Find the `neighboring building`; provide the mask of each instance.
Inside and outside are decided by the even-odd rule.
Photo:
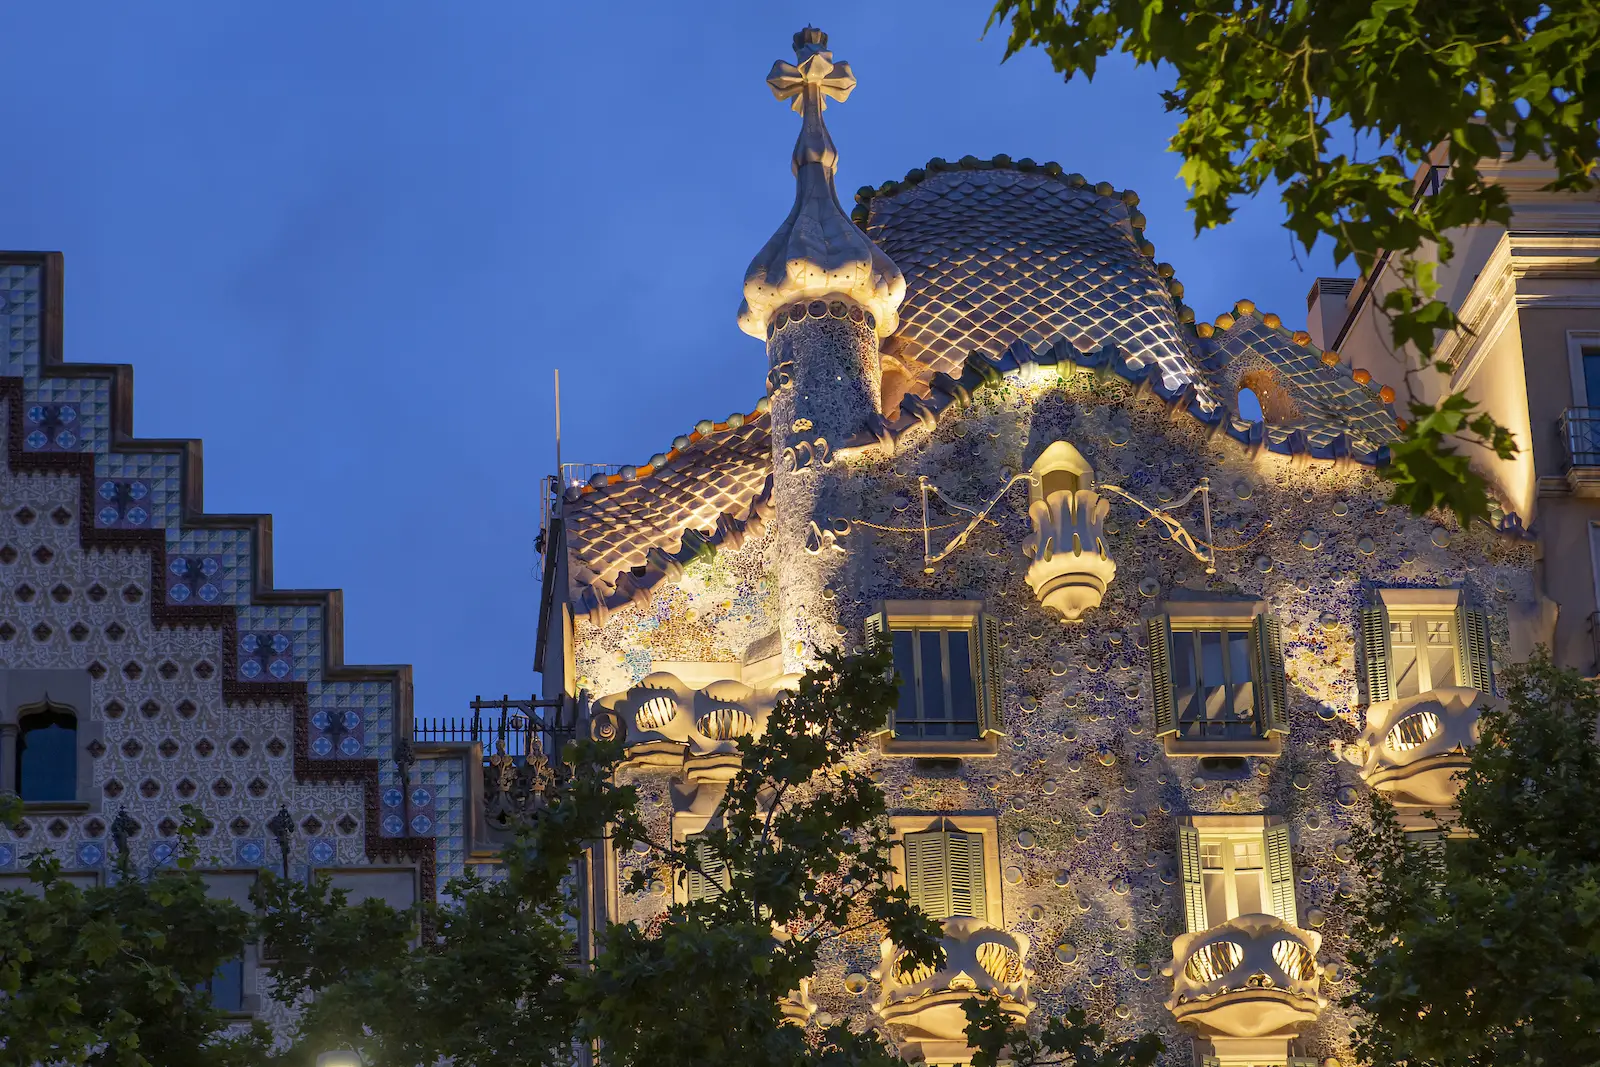
[[[1462,529],[1448,516],[1416,518],[1389,507],[1376,467],[1395,435],[1400,367],[1357,369],[1248,301],[1198,326],[1169,265],[1155,261],[1135,195],[1029,159],[938,161],[858,195],[853,224],[832,192],[836,152],[821,119],[826,99],[845,100],[855,80],[809,29],[768,82],[801,113],[795,208],[746,273],[740,326],[767,345],[765,392],[749,411],[701,420],[657,454],[623,466],[564,471],[548,526],[539,655],[548,699],[587,700],[595,734],[627,739],[627,767],[656,832],[682,840],[703,829],[737,760],[734,736],[753,728],[818,650],[890,639],[904,684],[895,717],[860,758],[889,793],[900,881],[947,926],[948,967],[899,980],[893,945],[860,938],[841,947],[787,1012],[797,1021],[855,1017],[887,1026],[909,1057],[954,1064],[967,1060],[959,1003],[972,988],[997,990],[1022,1015],[1085,1001],[1116,1035],[1162,1032],[1171,1058],[1253,1067],[1348,1057],[1351,1020],[1339,1006],[1353,872],[1348,841],[1366,816],[1368,789],[1385,790],[1420,833],[1425,808],[1445,808],[1499,663],[1522,656],[1542,634],[1538,545],[1513,522]],[[587,921],[648,919],[679,895],[714,891],[653,872],[642,895],[623,888],[641,856],[597,856]],[[1504,487],[1503,513],[1531,513],[1532,487]]]
[[[25,816],[0,832],[0,890],[26,887],[29,855],[53,849],[73,881],[90,885],[105,877],[117,847],[126,847],[142,871],[171,861],[182,805],[197,804],[215,824],[201,843],[202,863],[218,893],[244,903],[260,868],[327,871],[357,899],[379,895],[402,907],[428,897],[463,861],[463,794],[465,746],[417,747],[412,766],[396,766],[412,727],[410,667],[360,667],[343,662],[342,605],[338,591],[281,591],[273,586],[270,517],[205,514],[199,442],[136,439],[132,430],[132,374],[126,366],[63,363],[61,255],[5,252],[0,264],[0,606],[0,789],[21,793]],[[262,996],[254,949],[218,973],[213,990],[225,1007],[282,1018]]]
[[[1519,455],[1505,462],[1475,447],[1475,463],[1490,479],[1503,510],[1534,533],[1541,549],[1533,636],[1551,647],[1558,663],[1600,676],[1600,421],[1600,192],[1556,193],[1542,188],[1555,176],[1553,168],[1535,159],[1489,163],[1484,171],[1507,192],[1513,214],[1510,227],[1481,226],[1452,233],[1454,257],[1438,271],[1441,292],[1464,326],[1442,337],[1436,352],[1453,370],[1421,369],[1412,349],[1396,351],[1380,303],[1396,282],[1387,255],[1362,279],[1318,279],[1308,296],[1313,341],[1338,351],[1354,366],[1394,385],[1402,412],[1412,397],[1431,404],[1450,392],[1463,391],[1515,434]],[[1429,196],[1442,170],[1444,155],[1416,176],[1417,197]]]

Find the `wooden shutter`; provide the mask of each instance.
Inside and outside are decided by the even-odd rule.
[[[947,860],[948,849],[947,834],[940,831],[906,834],[903,840],[906,854],[907,887],[912,903],[938,921],[950,916],[950,890]]]
[[[982,614],[979,619],[974,644],[979,669],[976,673],[980,691],[977,695],[980,720],[980,732],[986,734],[1003,734],[1003,698],[1004,692],[1001,662],[1001,634],[998,620],[987,614]]]
[[[1428,831],[1409,831],[1405,833],[1406,842],[1417,849],[1420,861],[1427,865],[1429,871],[1427,881],[1431,888],[1442,890],[1444,883],[1446,856],[1446,839],[1443,832],[1436,830]]]
[[[1206,913],[1202,868],[1198,830],[1191,826],[1179,826],[1178,837],[1181,882],[1183,887],[1186,920],[1188,932],[1198,932],[1209,928]]]
[[[1257,616],[1254,624],[1256,650],[1259,663],[1259,675],[1254,686],[1258,731],[1263,736],[1272,733],[1288,734],[1287,701],[1287,690],[1280,624],[1274,616],[1264,614]]]
[[[1492,668],[1486,616],[1483,612],[1472,610],[1463,605],[1456,611],[1456,644],[1458,685],[1492,693]]]
[[[1149,644],[1152,678],[1152,690],[1155,724],[1155,737],[1160,738],[1177,732],[1177,717],[1174,699],[1171,663],[1171,632],[1169,615],[1156,615],[1149,620]]]
[[[687,873],[686,896],[690,902],[712,899],[721,895],[727,884],[725,862],[713,852],[711,845],[697,834],[685,839],[685,845],[691,847],[700,869],[689,869]]]
[[[889,642],[891,638],[888,628],[886,613],[880,611],[867,616],[864,626],[866,647],[870,650],[880,642]],[[877,732],[892,734],[894,730],[895,720],[898,708],[898,697],[895,703],[890,704],[886,711],[885,721]],[[914,679],[907,680],[914,684]],[[891,665],[891,676],[894,669]]]
[[[947,880],[950,895],[949,916],[966,916],[982,919],[987,917],[983,835],[979,833],[951,832],[946,834]]]
[[[1286,923],[1297,926],[1298,922],[1289,826],[1280,824],[1267,826],[1265,830],[1265,854],[1269,899],[1272,912]]]
[[[1390,626],[1387,610],[1380,605],[1361,609],[1360,639],[1368,703],[1391,700],[1392,696],[1391,664],[1392,660]]]

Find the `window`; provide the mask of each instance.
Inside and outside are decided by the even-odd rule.
[[[987,918],[988,913],[983,833],[938,830],[907,834],[904,838],[906,885],[912,901],[936,921],[957,917]]]
[[[1278,623],[1252,603],[1198,606],[1200,613],[1160,615],[1149,620],[1156,734],[1166,740],[1168,755],[1272,755],[1281,749],[1281,735],[1287,732],[1286,684],[1282,662],[1281,637]]]
[[[1369,703],[1412,697],[1441,688],[1462,687],[1492,692],[1492,669],[1486,616],[1461,604],[1459,590],[1418,589],[1414,590],[1379,590],[1379,604],[1362,609],[1361,626],[1362,656]]]
[[[1188,928],[1191,932],[1205,930],[1242,915],[1259,914],[1275,915],[1292,925],[1297,924],[1293,869],[1288,826],[1276,823],[1266,824],[1263,817],[1195,816],[1195,825],[1179,826],[1179,847]]]
[[[245,1009],[244,980],[244,962],[242,957],[222,962],[211,977],[200,985],[201,990],[208,993],[214,1005],[218,1010],[229,1013],[243,1013]]]
[[[16,761],[17,792],[25,803],[77,801],[77,720],[70,710],[47,702],[41,709],[20,715],[18,723],[19,733]]]
[[[691,834],[684,839],[685,845],[691,847],[700,866],[700,870],[688,869],[685,895],[689,902],[713,899],[721,895],[729,886],[729,877],[725,862],[714,853],[709,843],[703,839],[701,834]]]
[[[900,685],[897,705],[885,726],[885,751],[981,755],[995,752],[994,736],[1000,733],[1001,701],[999,627],[972,602],[931,601],[927,602],[889,602],[883,611],[867,619],[868,642],[889,640]]]

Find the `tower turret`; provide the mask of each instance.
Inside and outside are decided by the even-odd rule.
[[[788,656],[795,664],[819,645],[841,645],[838,624],[856,625],[858,612],[843,606],[839,578],[849,554],[834,525],[844,474],[833,461],[834,450],[862,430],[876,433],[882,425],[879,339],[893,333],[906,285],[900,270],[842,210],[833,186],[838,154],[822,119],[827,100],[845,101],[857,83],[848,63],[834,61],[824,32],[809,27],[794,35],[795,63],[775,62],[766,80],[778,100],[790,100],[803,119],[792,159],[797,194],[789,215],[747,268],[738,322],[744,331],[767,342],[782,629]]]

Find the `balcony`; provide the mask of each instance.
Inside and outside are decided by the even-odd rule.
[[[1571,491],[1578,496],[1600,497],[1600,409],[1588,408],[1570,408],[1564,412],[1558,423],[1559,433],[1565,448],[1566,464],[1565,475]]]
[[[873,976],[880,984],[881,993],[873,1005],[878,1014],[903,1037],[908,1049],[927,1063],[965,1062],[968,1052],[964,1003],[979,993],[999,995],[1007,1012],[1019,1022],[1026,1019],[1036,1003],[1028,991],[1032,973],[1024,964],[1030,941],[1023,935],[1010,933],[979,919],[962,917],[944,921],[946,962],[942,970],[920,965],[903,974],[899,971],[903,953],[887,940],[882,945],[882,962]]]
[[[1358,749],[1364,755],[1361,774],[1372,788],[1385,794],[1398,808],[1453,808],[1459,786],[1455,776],[1469,764],[1469,751],[1477,742],[1479,717],[1483,709],[1498,700],[1473,688],[1445,687],[1409,697],[1373,705],[1368,711],[1368,725]]]
[[[1165,1004],[1176,1020],[1216,1044],[1236,1039],[1282,1039],[1285,1043],[1318,1019],[1329,1003],[1319,992],[1323,969],[1315,960],[1322,935],[1290,926],[1274,915],[1256,914],[1241,916],[1204,931],[1183,934],[1174,941],[1174,959],[1162,972],[1174,978],[1173,993]]]

